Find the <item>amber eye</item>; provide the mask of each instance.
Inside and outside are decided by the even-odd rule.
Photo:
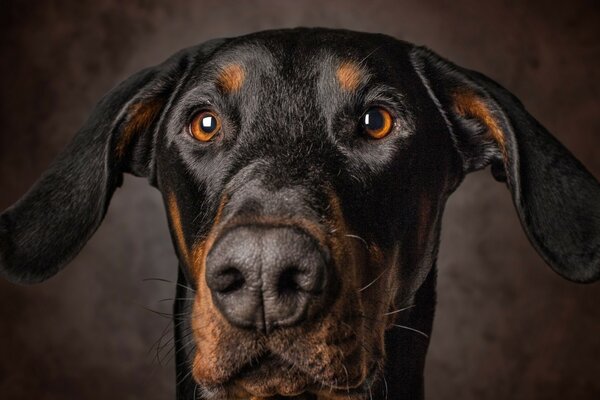
[[[199,113],[195,116],[190,124],[189,129],[191,135],[198,140],[203,142],[207,142],[211,140],[219,131],[221,127],[220,119],[215,113],[208,111],[204,111]]]
[[[366,133],[371,137],[375,139],[380,139],[386,136],[391,132],[393,125],[393,120],[391,114],[383,108],[379,107],[371,107],[361,118],[361,123]]]

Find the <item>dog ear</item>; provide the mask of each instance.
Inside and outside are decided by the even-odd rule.
[[[143,70],[128,78],[103,97],[95,107],[88,119],[71,142],[30,190],[15,204],[0,214],[0,274],[13,282],[34,283],[47,279],[56,273],[77,254],[96,230],[103,219],[114,190],[121,184],[123,171],[145,177],[154,183],[153,145],[162,116],[193,63],[206,56],[219,45],[222,41],[211,41],[202,45],[186,49],[176,54],[160,65]]]
[[[600,278],[600,184],[573,155],[526,111],[520,101],[497,83],[483,75],[457,66],[424,48],[419,47],[412,50],[411,59],[416,70],[446,120],[463,163],[463,172],[467,173],[491,165],[492,173],[497,180],[506,182],[511,194],[522,225],[529,239],[538,252],[555,271],[566,279],[578,282],[591,282]]]

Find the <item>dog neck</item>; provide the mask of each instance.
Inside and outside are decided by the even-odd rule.
[[[393,326],[386,334],[386,358],[384,370],[384,377],[379,381],[378,394],[373,399],[402,398],[418,400],[424,398],[424,371],[426,355],[428,350],[431,335],[436,302],[436,291],[437,269],[434,263],[427,278],[415,295],[414,306],[406,313],[400,313]]]

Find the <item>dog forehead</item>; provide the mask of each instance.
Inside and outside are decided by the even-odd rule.
[[[408,44],[383,35],[323,29],[292,29],[289,30],[268,31],[230,39],[214,52],[204,67],[204,77],[213,80],[224,93],[229,94],[250,89],[256,94],[257,85],[261,86],[292,85],[294,89],[288,95],[306,95],[303,91],[312,83],[324,85],[329,82],[336,84],[329,89],[338,89],[344,92],[352,92],[357,90],[372,76],[389,78],[391,70],[398,69],[397,61],[399,53],[408,60]],[[395,50],[392,56],[390,49]]]

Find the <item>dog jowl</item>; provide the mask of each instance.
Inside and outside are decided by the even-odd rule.
[[[422,398],[424,365],[435,305],[436,257],[444,203],[467,173],[490,166],[494,177],[508,186],[528,239],[554,271],[573,282],[593,282],[600,276],[600,188],[597,180],[502,87],[481,74],[457,66],[426,49],[382,35],[316,29],[266,31],[242,37],[216,40],[179,52],[160,65],[143,70],[120,84],[103,98],[67,148],[23,199],[0,215],[0,272],[11,281],[27,283],[42,281],[56,273],[77,254],[102,221],[112,195],[126,172],[145,177],[162,193],[174,246],[180,261],[175,318],[178,381],[177,396],[181,399],[274,399],[284,396],[302,399]]]

